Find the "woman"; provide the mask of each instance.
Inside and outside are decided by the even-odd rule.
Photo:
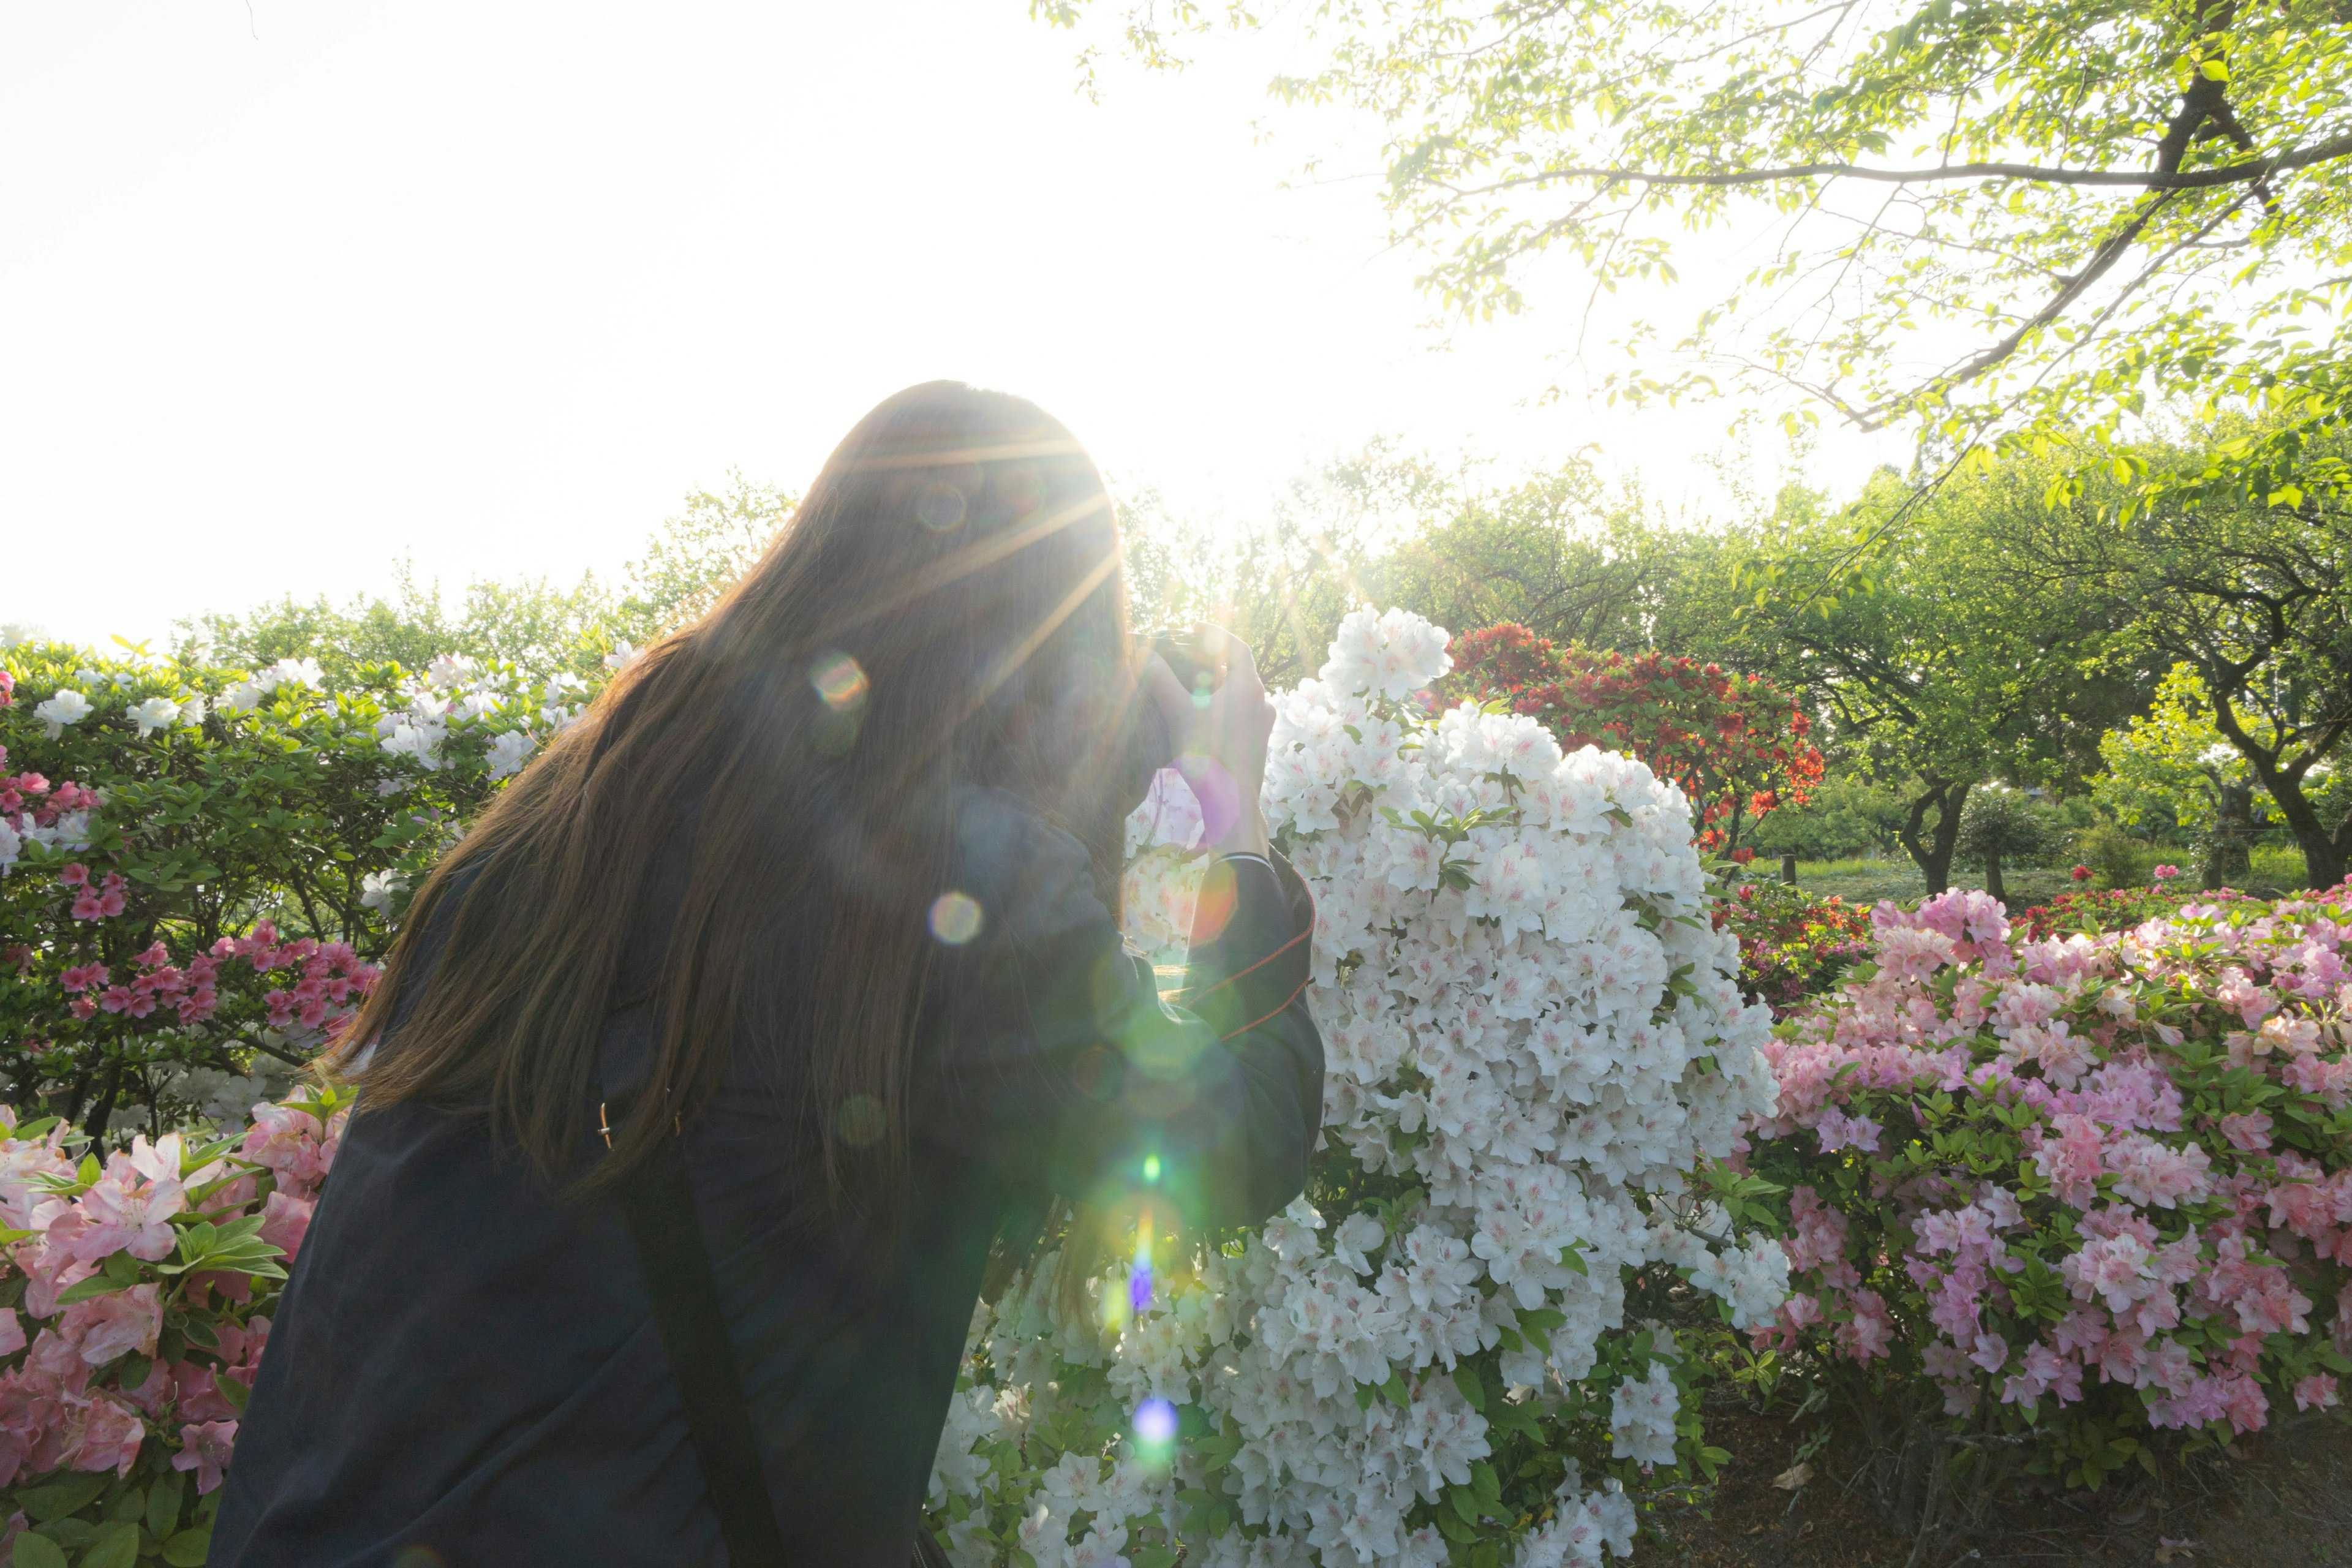
[[[757,1557],[705,1417],[730,1395],[750,1417],[744,1469],[788,1563],[903,1568],[983,1271],[1034,1247],[1050,1213],[1119,1214],[1149,1202],[1196,1229],[1257,1221],[1299,1193],[1321,1102],[1321,1047],[1303,999],[1311,906],[1256,814],[1271,712],[1245,647],[1220,640],[1189,691],[1156,656],[1139,668],[1128,637],[1118,532],[1098,474],[1063,426],[1021,399],[938,382],[888,398],[845,437],[768,554],[707,618],[646,653],[502,795],[419,892],[379,989],[352,1027],[361,1102],[289,1280],[242,1429],[209,1560],[215,1564],[737,1563]],[[1227,897],[1203,898],[1183,1009],[1166,1004],[1117,929],[1124,817],[1139,797],[1156,727],[1171,725],[1209,801],[1235,803],[1213,827]],[[643,1257],[700,1237],[724,1334],[676,1331],[684,1266]],[[683,1167],[673,1225],[645,1221],[646,1194]]]

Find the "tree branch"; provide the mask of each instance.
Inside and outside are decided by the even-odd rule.
[[[1484,195],[1517,187],[1574,180],[1671,187],[1733,188],[1811,178],[1841,178],[1904,184],[1972,179],[2012,179],[2055,184],[2115,187],[2166,192],[2207,189],[2263,181],[2272,175],[2352,155],[2352,132],[2275,155],[2190,171],[2155,169],[2141,171],[2087,170],[2002,162],[1979,162],[1911,169],[1882,169],[1844,163],[1819,163],[1707,174],[1677,174],[1624,168],[1575,167],[1551,170],[1473,187],[1445,186],[1456,195]]]

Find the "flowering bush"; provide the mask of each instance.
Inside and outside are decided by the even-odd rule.
[[[226,1122],[280,1087],[366,992],[407,889],[501,778],[516,771],[542,736],[576,717],[583,684],[571,676],[527,688],[511,668],[443,658],[415,677],[391,664],[362,669],[360,685],[329,692],[314,662],[287,658],[257,672],[92,657],[67,647],[17,647],[0,692],[0,1069],[6,1099],[27,1113],[58,1113],[96,1136],[132,1120],[157,1136],[190,1113]]]
[[[1769,1005],[1777,1015],[1830,988],[1851,964],[1864,954],[1871,926],[1867,912],[1834,896],[1818,896],[1782,883],[1744,883],[1721,907],[1719,921],[1738,937],[1740,952],[1740,983],[1748,996]]]
[[[1908,1413],[1924,1426],[1877,1446],[1879,1459],[1939,1467],[1903,1483],[1932,1517],[1937,1487],[1964,1461],[1987,1483],[2020,1468],[2090,1487],[2128,1462],[2152,1463],[2157,1445],[2254,1431],[2281,1411],[2336,1408],[2352,1334],[2352,1060],[2347,1058],[2352,884],[2319,900],[2182,903],[2126,931],[2024,938],[1983,892],[1948,892],[1906,913],[1883,903],[1874,914],[1874,957],[1832,997],[1784,1022],[1771,1045],[1780,1103],[1753,1125],[1752,1170],[1788,1190],[1792,1294],[1758,1338],[1784,1351],[1801,1347],[1866,1394],[1865,1411]]]
[[[1559,648],[1513,622],[1468,634],[1452,650],[1459,672],[1447,687],[1478,700],[1501,700],[1515,712],[1535,716],[1570,752],[1588,745],[1630,753],[1698,804],[1700,847],[1738,851],[1744,824],[1785,804],[1802,804],[1824,773],[1823,758],[1807,739],[1812,723],[1799,703],[1761,677],[1737,675],[1685,657]]]
[[[1567,754],[1535,719],[1464,705],[1433,715],[1419,696],[1448,666],[1445,634],[1414,616],[1350,615],[1318,676],[1279,696],[1265,797],[1270,826],[1318,899],[1310,998],[1328,1049],[1323,1132],[1307,1195],[1256,1232],[1163,1244],[1146,1226],[1131,1263],[1092,1282],[1082,1310],[1066,1309],[1048,1258],[974,1319],[969,1365],[932,1475],[932,1516],[959,1563],[1038,1564],[1589,1564],[1630,1549],[1639,1496],[1725,1458],[1703,1446],[1685,1351],[1644,1316],[1681,1280],[1710,1295],[1739,1328],[1767,1326],[1782,1297],[1788,1260],[1770,1237],[1738,1238],[1692,1173],[1704,1157],[1729,1152],[1741,1119],[1771,1112],[1764,1009],[1740,1001],[1736,942],[1714,926],[1685,797],[1637,762],[1589,748]],[[1197,810],[1167,773],[1134,823],[1129,916],[1139,942],[1175,959],[1190,924]]]
[[[2159,884],[2154,886],[2082,890],[2061,894],[2045,904],[2030,907],[2014,916],[2015,930],[2031,941],[2081,932],[2090,934],[2129,930],[2180,907],[2184,893]],[[2234,891],[2223,889],[2196,895],[2208,901],[2225,902],[2242,897]]]
[[[66,1563],[123,1568],[145,1557],[184,1567],[204,1562],[220,1485],[263,1347],[285,1261],[298,1252],[349,1111],[331,1089],[255,1108],[251,1122],[229,1136],[139,1136],[102,1158],[87,1138],[55,1117],[21,1123],[0,1107],[0,1549],[17,1568],[62,1568]]]

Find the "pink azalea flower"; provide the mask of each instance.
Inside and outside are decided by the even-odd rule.
[[[66,1309],[58,1331],[76,1344],[81,1358],[92,1367],[102,1366],[127,1353],[153,1354],[162,1325],[161,1286],[152,1282],[79,1301]]]
[[[2097,1179],[2102,1173],[2102,1138],[2097,1125],[2085,1116],[2064,1114],[2053,1118],[2051,1131],[2058,1134],[2054,1139],[2046,1134],[2033,1155],[2034,1164],[2060,1201],[2076,1208],[2087,1208],[2095,1199]]]
[[[2257,1111],[2225,1115],[2221,1120],[2221,1131],[2230,1143],[2242,1151],[2260,1153],[2269,1148],[2273,1121],[2268,1114]]]
[[[271,1192],[264,1209],[264,1221],[257,1234],[262,1240],[282,1249],[289,1264],[299,1253],[315,1208],[315,1201],[293,1196],[282,1190]]]
[[[183,1416],[198,1421],[233,1420],[237,1411],[219,1392],[212,1371],[194,1363],[183,1362],[173,1363],[170,1369],[176,1407]]]
[[[2334,1409],[2340,1402],[2336,1376],[2324,1373],[2312,1374],[2298,1381],[2293,1388],[2297,1411]]]
[[[68,1462],[73,1469],[95,1472],[111,1469],[121,1476],[127,1476],[136,1458],[144,1436],[144,1425],[136,1410],[110,1395],[100,1394],[90,1400],[79,1414],[81,1431]]]
[[[309,1113],[265,1102],[253,1107],[254,1120],[242,1144],[245,1156],[277,1172],[281,1182],[301,1195],[315,1188],[331,1163],[331,1155],[321,1146],[320,1123]]]
[[[145,1261],[158,1261],[174,1252],[178,1239],[169,1218],[187,1206],[184,1190],[177,1179],[156,1180],[132,1188],[125,1179],[133,1173],[110,1171],[81,1196],[78,1205],[90,1226],[75,1243],[76,1255],[94,1263],[120,1249]]]
[[[1835,1107],[1822,1111],[1815,1129],[1822,1153],[1827,1153],[1847,1146],[1861,1151],[1876,1151],[1882,1128],[1867,1117],[1848,1114]]]
[[[1875,1291],[1862,1289],[1852,1292],[1853,1318],[1834,1330],[1833,1340],[1850,1358],[1863,1363],[1874,1357],[1888,1357],[1895,1328],[1883,1298]]]
[[[191,1424],[182,1426],[182,1450],[173,1458],[172,1466],[177,1471],[196,1470],[198,1495],[208,1493],[221,1486],[225,1468],[231,1460],[238,1423],[231,1420]]]

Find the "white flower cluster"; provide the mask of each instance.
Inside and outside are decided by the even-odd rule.
[[[68,851],[87,847],[89,842],[89,812],[81,810],[60,814],[50,826],[39,826],[32,810],[13,813],[0,812],[0,875],[5,875],[21,858],[26,844],[38,844],[47,848]]]
[[[1095,1365],[1119,1407],[1097,1414],[1121,1427],[1148,1399],[1196,1407],[1240,1446],[1212,1476],[1187,1452],[1133,1499],[1134,1513],[1093,1510],[1088,1529],[1164,1527],[1205,1564],[1445,1563],[1444,1537],[1407,1516],[1466,1484],[1491,1450],[1489,1420],[1469,1395],[1488,1370],[1519,1411],[1548,1411],[1595,1371],[1602,1334],[1623,1328],[1625,1271],[1664,1262],[1727,1301],[1738,1326],[1767,1321],[1786,1293],[1786,1254],[1766,1237],[1738,1244],[1720,1211],[1693,1199],[1685,1177],[1699,1157],[1728,1154],[1742,1116],[1772,1110],[1767,1010],[1740,1001],[1736,939],[1714,929],[1685,798],[1635,761],[1588,748],[1568,756],[1533,719],[1460,706],[1431,719],[1415,698],[1449,668],[1443,630],[1396,610],[1351,614],[1319,675],[1278,696],[1265,797],[1267,823],[1318,899],[1310,1000],[1328,1049],[1323,1139],[1361,1174],[1345,1185],[1403,1194],[1326,1217],[1303,1198],[1232,1254],[1207,1249],[1182,1287],[1127,1311],[1128,1280],[1103,1281],[1096,1321],[1066,1321],[1042,1283],[1006,1299],[975,1328],[972,1401],[1019,1399],[1042,1413]],[[1130,826],[1129,930],[1155,955],[1181,963],[1198,814],[1166,773]],[[1612,1482],[1586,1489],[1574,1466],[1512,1553],[1521,1568],[1591,1563],[1630,1550],[1633,1505]],[[1646,1373],[1591,1393],[1612,1410],[1612,1458],[1672,1465],[1678,1410],[1671,1340],[1660,1332]],[[968,1424],[943,1441],[935,1500],[982,1497]],[[1043,1568],[1085,1561],[1086,1544],[1048,1530],[1028,1550]],[[1177,1507],[1177,1490],[1208,1484],[1224,1501],[1215,1516]],[[961,1562],[992,1561],[967,1520],[957,1541]]]
[[[485,756],[491,779],[501,779],[518,773],[541,743],[532,723],[547,733],[558,732],[578,721],[585,705],[572,700],[585,689],[578,677],[558,673],[533,693],[511,665],[481,666],[464,655],[443,655],[427,665],[425,681],[405,692],[406,705],[388,712],[375,724],[381,748],[390,755],[410,758],[418,767],[434,772],[448,764],[443,749],[453,731],[482,727],[492,731]]]
[[[219,706],[224,711],[234,714],[252,711],[282,688],[321,689],[324,674],[315,659],[281,658],[259,672],[236,683],[223,698]]]

